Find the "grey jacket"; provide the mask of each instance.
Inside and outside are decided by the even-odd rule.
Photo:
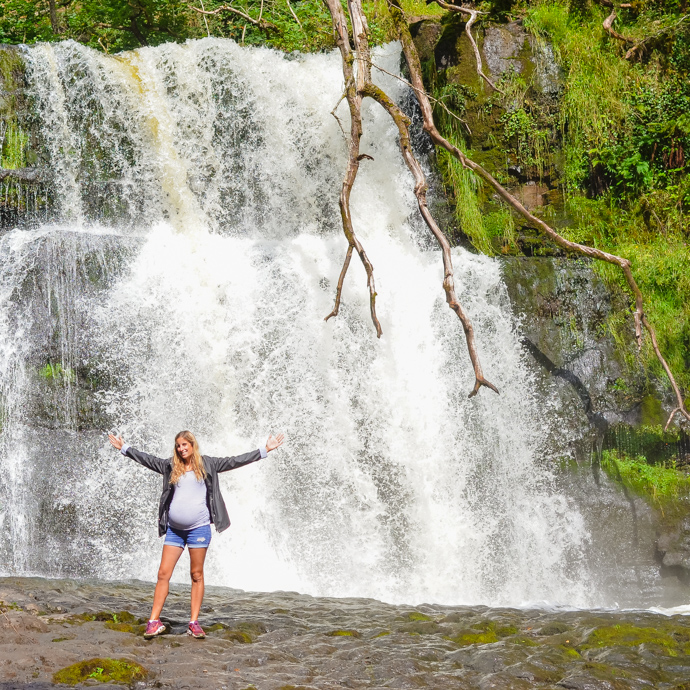
[[[205,481],[207,489],[207,503],[211,520],[218,533],[230,527],[230,521],[224,501],[219,488],[218,473],[228,471],[259,460],[262,456],[261,451],[257,449],[239,456],[223,458],[202,456],[207,474]],[[163,475],[163,487],[159,505],[158,533],[160,537],[166,533],[168,525],[168,510],[176,487],[169,482],[172,469],[171,458],[163,459],[145,453],[129,446],[125,450],[125,455],[147,468]]]

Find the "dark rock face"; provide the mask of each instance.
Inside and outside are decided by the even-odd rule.
[[[615,340],[608,326],[610,317],[625,310],[626,296],[607,287],[595,272],[588,261],[551,258],[508,257],[503,259],[503,274],[514,311],[518,316],[523,345],[531,355],[540,395],[552,400],[558,418],[559,436],[552,439],[551,452],[556,456],[570,455],[585,467],[593,463],[594,485],[585,490],[582,477],[571,478],[571,490],[587,508],[587,515],[598,515],[600,510],[595,503],[604,501],[609,513],[591,527],[596,539],[620,543],[628,538],[633,540],[632,550],[655,556],[661,575],[678,577],[682,583],[690,583],[690,520],[687,516],[687,505],[679,501],[671,514],[651,507],[624,488],[625,501],[618,506],[613,497],[604,498],[603,481],[596,457],[604,448],[617,448],[661,462],[669,458],[686,457],[685,438],[682,434],[678,442],[665,442],[657,449],[640,437],[646,425],[664,424],[675,403],[667,393],[650,394],[647,374],[637,358],[632,316],[627,314],[627,341]],[[626,528],[621,514],[629,511],[630,523]]]
[[[685,517],[674,525],[661,528],[656,544],[657,556],[664,571],[670,575],[676,575],[683,581],[690,584],[690,517]]]
[[[587,435],[591,428],[604,430],[611,424],[622,422],[635,423],[640,421],[640,400],[644,395],[645,374],[641,366],[631,370],[624,358],[624,353],[634,345],[634,325],[630,317],[629,342],[622,345],[615,342],[607,326],[607,320],[624,307],[624,295],[609,290],[593,270],[590,262],[565,259],[512,257],[503,259],[503,274],[515,314],[519,315],[523,343],[532,356],[541,373],[554,379],[567,398],[562,402],[567,408],[574,392],[579,403],[572,416],[579,435]],[[619,382],[624,378],[628,382],[624,388]]]

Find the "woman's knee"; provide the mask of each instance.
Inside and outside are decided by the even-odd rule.
[[[191,578],[193,583],[198,583],[203,582],[204,579],[203,568],[192,568],[190,571]]]
[[[165,568],[161,567],[158,572],[158,576],[157,577],[159,582],[168,582],[171,578],[172,574],[172,570]]]

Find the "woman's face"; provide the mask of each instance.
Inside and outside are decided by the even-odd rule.
[[[193,447],[191,443],[181,436],[176,442],[176,449],[179,456],[185,461],[191,458],[193,453]]]

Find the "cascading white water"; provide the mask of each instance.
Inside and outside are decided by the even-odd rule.
[[[149,452],[168,456],[177,430],[193,429],[207,454],[234,454],[259,446],[270,431],[284,430],[287,445],[262,462],[223,476],[222,486],[234,527],[215,538],[209,553],[207,582],[255,590],[293,589],[320,595],[372,597],[392,601],[512,605],[543,601],[576,605],[597,604],[584,560],[587,533],[577,508],[558,490],[544,450],[550,418],[534,396],[498,266],[494,260],[454,250],[459,297],[472,319],[485,373],[502,391],[466,399],[474,380],[459,322],[443,301],[441,260],[417,218],[411,178],[399,157],[393,124],[377,106],[367,105],[362,150],[375,158],[362,164],[352,200],[354,222],[375,267],[383,339],[377,341],[369,316],[364,272],[354,259],[346,280],[340,316],[326,323],[346,247],[336,202],[347,158],[344,137],[330,112],[340,96],[343,79],[338,55],[285,56],[265,49],[243,49],[231,41],[208,39],[110,57],[73,43],[35,46],[26,52],[30,82],[55,177],[62,221],[35,231],[13,230],[0,238],[0,365],[2,373],[2,560],[8,572],[153,579],[158,559],[155,518],[160,479],[113,452],[103,433],[108,427]],[[390,44],[375,59],[390,71],[396,71],[400,48]],[[391,77],[380,80],[391,96],[403,97],[405,86]]]

